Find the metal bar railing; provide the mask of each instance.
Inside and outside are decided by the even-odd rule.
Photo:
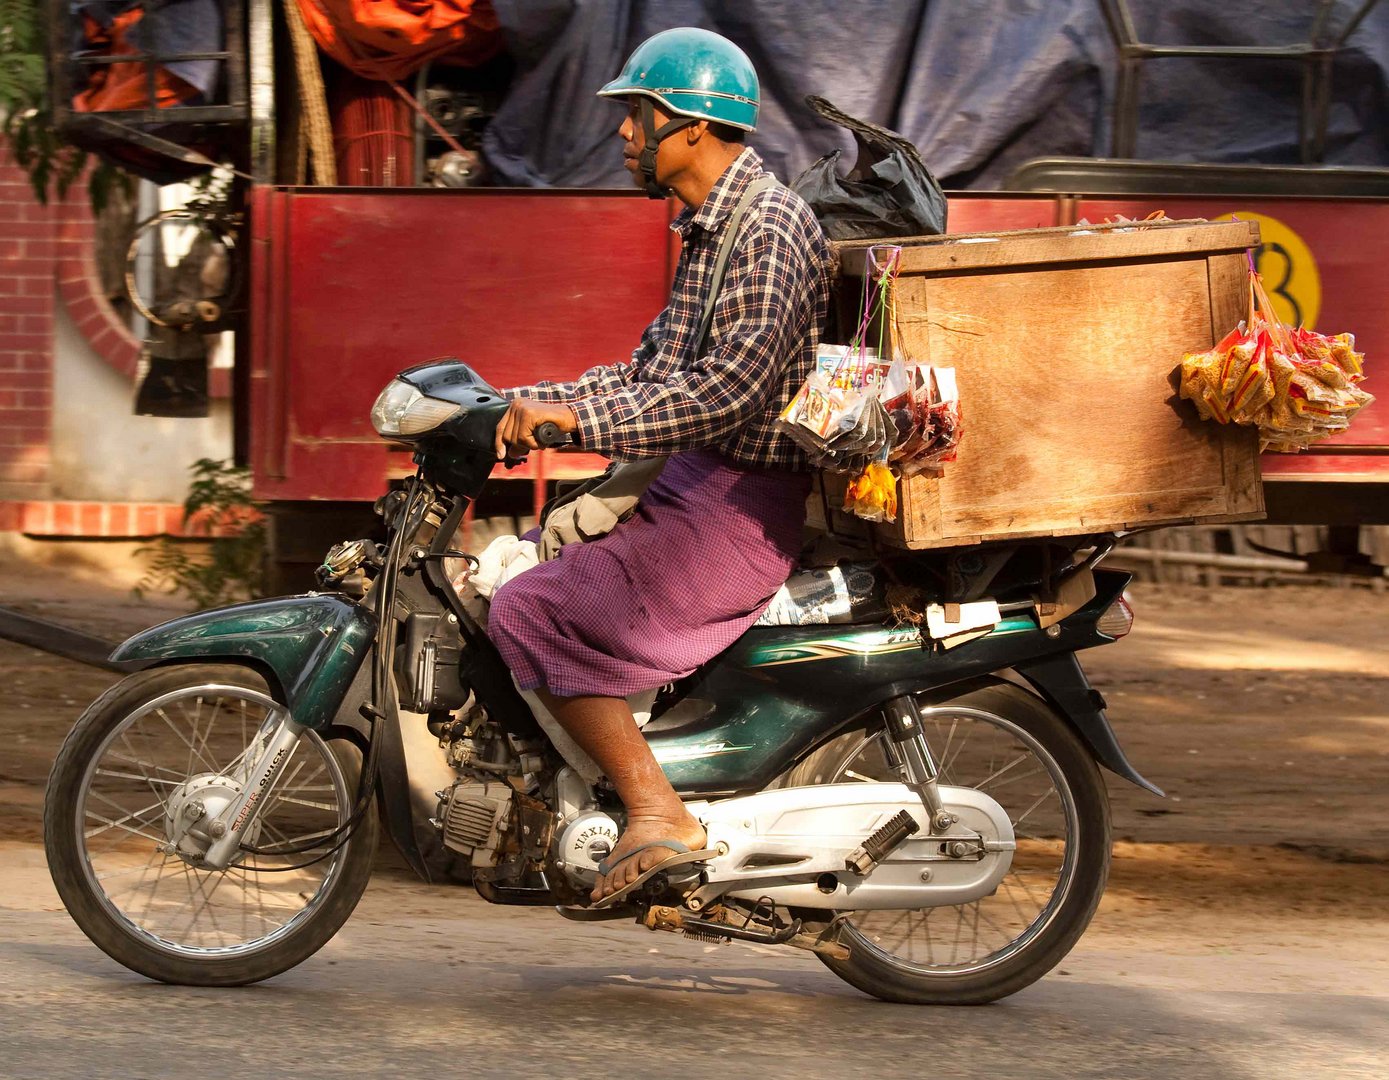
[[[81,126],[85,115],[99,115],[113,121],[128,124],[210,123],[245,122],[248,113],[245,5],[239,0],[221,0],[224,48],[172,51],[147,49],[116,55],[87,54],[73,47],[69,0],[47,0],[45,8],[50,28],[50,88],[55,118],[61,127]],[[147,105],[142,108],[110,110],[89,114],[73,111],[72,104],[83,74],[116,64],[143,65],[143,84]],[[205,101],[197,104],[158,106],[158,69],[175,64],[208,61],[217,63],[217,78]],[[148,40],[154,40],[161,21],[172,17],[164,4],[150,1],[140,24],[147,27]]]
[[[1329,117],[1333,58],[1380,0],[1364,0],[1342,29],[1328,41],[1326,37],[1335,0],[1319,0],[1306,42],[1273,45],[1239,45],[1157,44],[1140,41],[1127,0],[1097,0],[1118,53],[1118,69],[1112,120],[1111,154],[1116,158],[1131,158],[1136,155],[1139,75],[1143,60],[1181,58],[1211,58],[1241,60],[1289,60],[1303,64],[1299,136],[1300,157],[1305,164],[1319,163],[1324,155]]]

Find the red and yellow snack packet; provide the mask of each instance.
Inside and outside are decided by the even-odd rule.
[[[1262,449],[1294,453],[1349,426],[1352,415],[1374,398],[1357,385],[1363,381],[1363,355],[1355,351],[1353,335],[1346,333],[1330,336],[1284,325],[1277,320],[1258,274],[1250,267],[1248,319],[1210,350],[1183,357],[1180,396],[1194,402],[1202,418],[1258,427]]]

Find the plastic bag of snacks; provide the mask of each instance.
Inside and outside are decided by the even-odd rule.
[[[895,520],[897,511],[896,477],[885,463],[875,461],[869,463],[863,471],[849,483],[845,496],[844,509],[866,520],[878,522]]]
[[[1184,356],[1180,388],[1181,396],[1194,402],[1202,418],[1258,427],[1261,449],[1296,453],[1310,444],[1347,429],[1355,412],[1375,399],[1358,386],[1363,380],[1363,355],[1355,351],[1353,335],[1346,333],[1330,336],[1279,323],[1251,259],[1249,283],[1249,310],[1248,319],[1208,351]]]
[[[904,476],[941,475],[943,463],[955,460],[960,431],[959,402],[954,369],[912,365],[910,369],[911,384],[908,395],[884,403],[900,434],[906,428],[907,435],[895,442],[887,460]]]
[[[869,248],[863,317],[849,346],[821,345],[815,369],[779,417],[778,428],[801,446],[817,467],[853,475],[844,509],[873,521],[896,519],[896,476],[940,471],[942,463],[952,460],[959,435],[959,405],[953,369],[934,369],[902,359],[894,287],[900,248]],[[865,341],[876,317],[879,341],[874,349]]]
[[[880,403],[872,393],[848,384],[834,375],[818,371],[811,374],[781,416],[779,422],[780,429],[802,447],[815,465],[840,471],[859,469],[880,452],[887,437],[887,420]]]

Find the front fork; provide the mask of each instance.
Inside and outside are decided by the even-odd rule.
[[[913,695],[902,695],[888,701],[884,706],[885,733],[882,744],[889,766],[895,770],[903,782],[917,793],[927,813],[932,834],[946,833],[956,822],[957,818],[945,809],[938,790],[939,770],[924,735],[921,711]]]
[[[258,756],[243,763],[240,769],[241,793],[224,808],[205,828],[212,841],[202,860],[203,867],[220,870],[226,868],[240,849],[241,840],[263,804],[264,796],[270,791],[286,765],[295,746],[307,728],[293,720],[287,712],[270,713],[257,735],[255,742],[263,747]]]

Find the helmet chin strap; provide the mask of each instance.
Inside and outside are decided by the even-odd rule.
[[[645,190],[651,199],[665,199],[670,192],[656,181],[656,161],[659,144],[675,132],[698,122],[694,117],[677,117],[669,121],[659,129],[655,128],[654,107],[650,98],[644,95],[640,99],[639,106],[643,130],[646,134],[646,141],[638,160],[639,167],[645,182]]]

